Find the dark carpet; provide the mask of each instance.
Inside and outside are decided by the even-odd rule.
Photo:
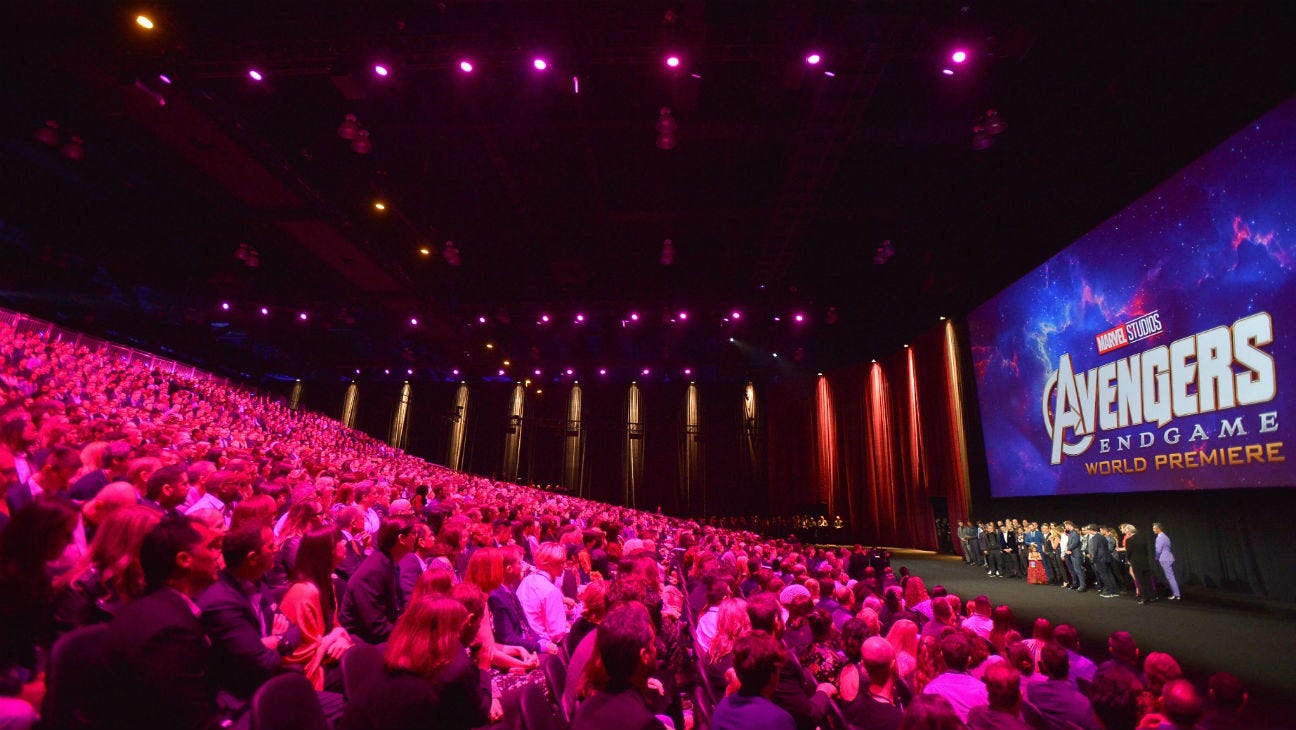
[[[1135,638],[1143,656],[1155,650],[1174,655],[1188,677],[1204,692],[1211,673],[1227,670],[1242,679],[1251,692],[1247,708],[1257,728],[1296,728],[1292,710],[1296,708],[1296,622],[1274,612],[1247,610],[1185,590],[1183,602],[1164,600],[1141,606],[1131,594],[1114,599],[1100,599],[1094,589],[1082,594],[1055,586],[1029,585],[1023,580],[987,577],[981,568],[966,565],[961,558],[921,551],[893,550],[892,567],[907,566],[912,573],[922,577],[929,589],[938,584],[964,599],[985,594],[994,605],[1010,604],[1025,636],[1029,637],[1032,621],[1043,615],[1055,624],[1068,623],[1076,627],[1081,636],[1083,653],[1098,662],[1107,659],[1106,638],[1115,630],[1128,630]]]

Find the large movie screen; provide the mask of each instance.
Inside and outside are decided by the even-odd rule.
[[[1296,397],[1296,273],[1296,102],[1294,98],[1256,121],[974,311],[968,319],[992,494],[996,497],[1294,485],[1296,481],[1296,444],[1285,444],[1285,434],[1295,426],[1291,405]]]

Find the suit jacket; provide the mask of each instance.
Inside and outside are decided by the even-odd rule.
[[[356,572],[364,560],[365,556],[359,542],[352,539],[347,539],[344,535],[344,540],[346,547],[345,555],[342,561],[336,566],[335,570],[336,574],[344,580],[349,580],[352,575]]]
[[[1128,561],[1135,570],[1140,571],[1150,570],[1151,560],[1148,543],[1143,533],[1137,532],[1128,536],[1125,544]]]
[[[368,556],[348,582],[346,591],[340,605],[339,621],[353,636],[371,644],[383,643],[388,639],[399,615],[401,604],[395,564],[389,556],[378,550]]]
[[[459,651],[448,665],[442,668],[431,680],[405,671],[380,670],[349,703],[337,726],[338,730],[402,730],[409,729],[468,730],[486,725],[491,702],[489,680],[468,658],[465,652]]]
[[[26,484],[20,482],[16,482],[8,487],[5,493],[5,498],[9,511],[9,515],[14,515],[20,510],[33,502],[30,487]]]
[[[740,692],[723,698],[715,708],[711,726],[714,730],[795,730],[795,722],[788,712],[759,695],[745,695]]]
[[[521,604],[512,589],[505,585],[500,585],[488,595],[488,604],[493,618],[495,639],[500,644],[521,646],[532,652],[540,652],[540,640],[526,619]]]
[[[424,565],[419,556],[412,552],[403,557],[396,566],[402,606],[408,605],[415,586],[424,571]]]
[[[85,475],[70,485],[69,494],[73,499],[84,502],[94,498],[109,482],[107,475],[101,468]]]
[[[1044,719],[1048,730],[1067,730],[1067,721],[1087,730],[1101,730],[1089,700],[1067,681],[1051,679],[1047,681],[1028,684],[1024,693],[1027,699]]]
[[[183,597],[174,590],[163,588],[135,600],[123,608],[111,625],[106,648],[109,664],[115,671],[110,679],[114,684],[114,727],[187,730],[211,728],[217,725],[216,686],[210,674],[211,647],[200,623]]]
[[[789,653],[789,658],[781,667],[775,691],[771,699],[775,704],[787,711],[793,716],[798,730],[813,730],[825,717],[829,702],[827,695],[816,690],[810,683],[804,670],[794,654]]]
[[[1105,536],[1098,534],[1091,543],[1091,560],[1096,565],[1104,565],[1110,563],[1114,557],[1110,545]]]
[[[578,706],[571,725],[571,730],[603,730],[607,728],[623,728],[627,730],[661,730],[664,726],[649,709],[644,698],[636,688],[628,687],[617,690],[599,692],[586,699]]]
[[[1018,547],[1018,541],[1015,532],[1011,531],[1004,533],[1000,533],[1002,545],[1003,549],[1010,549],[1015,552]]]
[[[991,531],[983,534],[984,542],[984,549],[989,551],[1000,550],[1004,547],[1002,533],[995,531]]]
[[[260,685],[283,670],[281,655],[265,646],[260,639],[270,632],[264,622],[273,620],[274,611],[264,586],[246,585],[223,570],[218,580],[201,595],[197,602],[202,610],[201,623],[211,641],[212,657],[212,676],[218,686],[240,700],[247,701]],[[257,616],[253,600],[260,602],[261,618]]]
[[[1060,549],[1063,558],[1069,560],[1078,559],[1081,553],[1081,541],[1079,531],[1072,531],[1064,534]],[[1073,555],[1067,555],[1067,551],[1072,551]]]

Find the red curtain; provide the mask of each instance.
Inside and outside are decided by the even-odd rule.
[[[951,542],[957,547],[956,524],[967,518],[969,484],[963,421],[963,357],[953,325],[943,322],[885,361],[841,368],[813,381],[779,384],[770,390],[768,419],[771,505],[784,513],[824,500],[833,515],[841,515],[860,542],[933,549],[938,545],[931,499],[944,498],[948,509]]]

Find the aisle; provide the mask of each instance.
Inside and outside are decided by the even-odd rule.
[[[1296,623],[1262,614],[1186,600],[1182,602],[1163,601],[1139,606],[1131,595],[1115,599],[1099,599],[1096,589],[1080,594],[1054,586],[1027,585],[1023,580],[987,577],[981,569],[964,564],[960,558],[921,551],[893,550],[892,567],[908,566],[912,574],[921,576],[929,589],[938,584],[965,599],[984,594],[995,604],[1006,603],[1012,607],[1026,637],[1033,620],[1041,615],[1056,623],[1069,623],[1079,630],[1085,654],[1093,658],[1106,657],[1106,637],[1115,630],[1125,629],[1134,636],[1144,656],[1151,651],[1167,651],[1177,659],[1188,676],[1202,689],[1211,672],[1228,671],[1240,677],[1252,691],[1249,706],[1263,714],[1271,728],[1296,728],[1296,720],[1291,719],[1291,709],[1296,700],[1296,663],[1290,655],[1296,644]]]

